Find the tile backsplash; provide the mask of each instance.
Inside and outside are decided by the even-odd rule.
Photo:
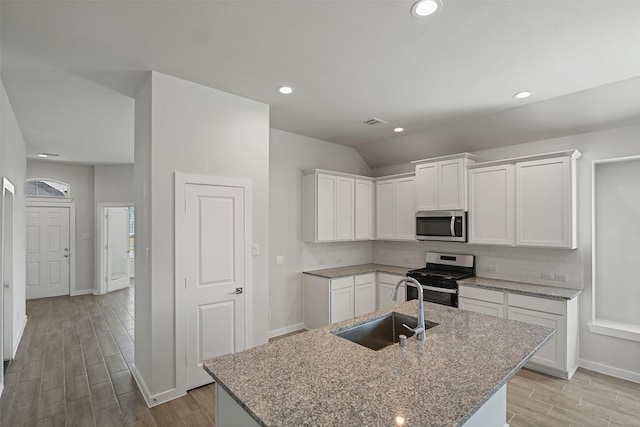
[[[372,241],[360,241],[358,242],[315,243],[303,243],[303,271],[310,270],[330,268],[368,263],[372,262]]]
[[[468,245],[459,243],[437,242],[400,242],[374,241],[372,245],[372,263],[398,265],[419,268],[425,265],[425,252],[430,251],[457,254],[471,254],[476,256],[476,275],[482,277],[524,282],[560,287],[578,289],[583,289],[583,249],[570,250],[562,249],[528,248]]]

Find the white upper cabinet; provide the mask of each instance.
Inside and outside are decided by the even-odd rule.
[[[468,220],[469,244],[511,245],[514,241],[513,225],[514,217],[514,167],[510,164],[499,165],[469,170],[469,180],[470,198]]]
[[[308,242],[319,242],[348,241],[356,239],[370,239],[373,233],[373,182],[353,175],[334,173],[327,171],[312,170],[304,172],[304,240]],[[361,181],[369,184],[369,194],[361,190]],[[369,231],[369,237],[365,237],[367,228]],[[356,238],[356,230],[360,233]],[[358,223],[360,219],[362,224]]]
[[[438,166],[437,161],[433,163],[429,163],[416,165],[415,169],[416,189],[416,211],[423,211],[438,210],[439,203],[438,196],[439,192],[438,187]]]
[[[355,180],[352,178],[336,177],[336,208],[335,212],[336,224],[336,229],[335,240],[354,240],[355,221]]]
[[[516,245],[529,246],[576,248],[575,193],[574,189],[575,183],[575,167],[572,167],[572,158],[568,157],[555,158],[531,161],[517,163],[515,167],[516,179]]]
[[[512,245],[538,247],[576,248],[576,160],[581,155],[578,150],[479,164],[469,167],[469,244]]]
[[[416,211],[447,210],[467,210],[467,166],[475,163],[477,157],[468,153],[464,153],[457,155],[415,161],[416,187]]]
[[[355,182],[355,240],[370,240],[374,238],[374,213],[375,191],[374,183],[370,180],[356,179]]]
[[[384,179],[376,182],[376,221],[377,239],[396,240],[415,240],[415,177],[412,175],[398,178]]]

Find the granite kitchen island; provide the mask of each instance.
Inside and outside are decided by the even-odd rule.
[[[425,342],[409,337],[407,349],[402,349],[396,344],[377,351],[356,344],[331,333],[393,311],[416,317],[417,301],[412,301],[322,328],[312,330],[238,353],[224,356],[207,361],[204,366],[217,383],[218,427],[225,427],[225,416],[237,420],[240,425],[293,426],[391,426],[395,425],[416,426],[506,425],[506,383],[553,334],[553,329],[488,316],[441,305],[425,303],[425,318],[439,325],[428,330]],[[246,417],[243,422],[233,410],[234,404]]]

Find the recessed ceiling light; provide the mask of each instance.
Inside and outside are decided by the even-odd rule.
[[[414,3],[411,9],[411,14],[415,17],[420,18],[428,16],[433,14],[441,8],[442,4],[440,0],[419,0]]]
[[[529,91],[522,91],[513,95],[513,98],[518,99],[525,99],[531,96],[532,96],[533,92]]]
[[[277,92],[284,95],[288,95],[293,93],[293,88],[288,86],[282,86],[277,88]]]
[[[399,133],[404,131],[404,128],[400,127],[397,127],[393,129],[394,132]]]

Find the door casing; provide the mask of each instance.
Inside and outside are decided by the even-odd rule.
[[[186,297],[185,282],[187,274],[187,265],[185,257],[187,245],[185,226],[186,222],[185,201],[185,188],[186,184],[239,187],[244,189],[245,199],[245,216],[244,220],[245,234],[245,286],[244,290],[245,298],[245,348],[253,348],[253,308],[252,241],[252,184],[250,180],[238,178],[222,177],[188,174],[175,172],[175,251],[174,255],[175,265],[175,301],[176,385],[177,391],[184,393],[187,391],[186,348]]]

